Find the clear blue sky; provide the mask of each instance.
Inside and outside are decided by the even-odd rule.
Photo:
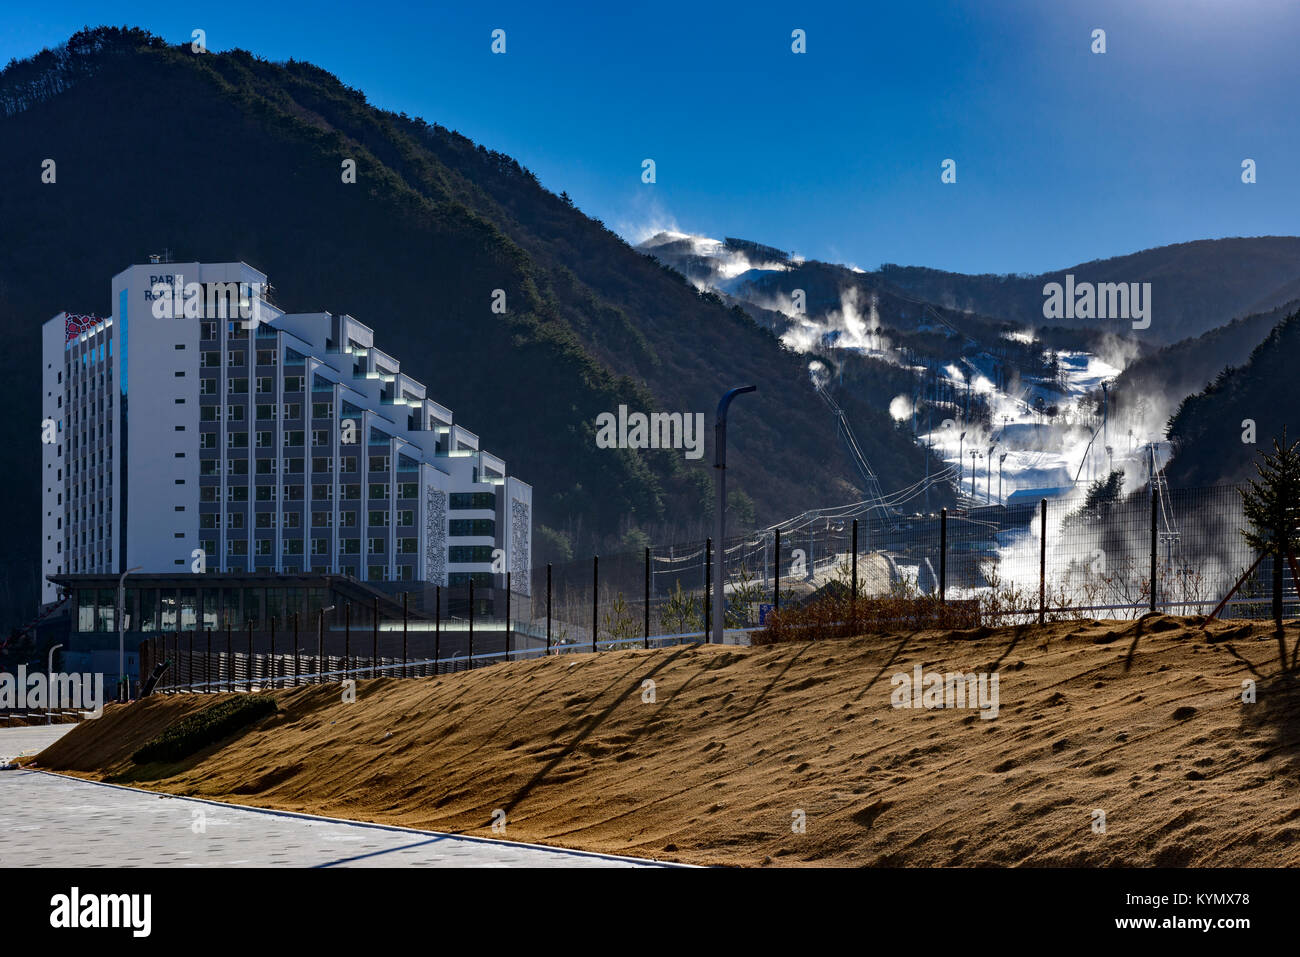
[[[516,157],[548,186],[632,240],[654,225],[755,239],[807,256],[872,268],[886,261],[974,272],[1034,272],[1174,242],[1235,235],[1296,234],[1300,197],[1300,4],[1290,0],[966,0],[828,4],[672,2],[613,4],[502,3],[170,2],[73,1],[52,12],[42,3],[6,9],[0,51],[3,63],[58,43],[83,25],[130,23],[179,43],[201,26],[213,50],[242,47],[271,59],[309,59],[365,92],[374,104],[424,117]],[[1241,184],[1241,161],[1249,156],[1258,163],[1258,183]],[[490,32],[507,30],[507,54],[490,53]],[[941,162],[957,160],[957,184],[940,183]],[[658,183],[641,184],[641,161],[656,160]],[[795,27],[807,31],[807,54],[790,52]],[[1094,28],[1106,30],[1107,53],[1089,52]]]

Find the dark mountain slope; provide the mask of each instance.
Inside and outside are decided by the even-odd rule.
[[[1295,313],[1278,323],[1243,365],[1222,371],[1204,391],[1186,398],[1170,422],[1168,434],[1175,447],[1175,455],[1165,471],[1173,484],[1202,485],[1237,481],[1254,476],[1253,465],[1258,449],[1270,449],[1272,440],[1286,427],[1291,442],[1300,437],[1300,374],[1296,374],[1300,356],[1300,313]],[[1256,444],[1243,443],[1243,420],[1253,420],[1256,427]]]

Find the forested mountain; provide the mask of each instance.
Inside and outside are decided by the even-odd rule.
[[[730,436],[730,486],[760,523],[856,497],[858,478],[837,437],[831,413],[809,384],[806,361],[745,315],[630,246],[547,188],[513,159],[421,119],[379,110],[323,69],[303,62],[272,63],[245,52],[195,54],[139,30],[102,28],[78,33],[65,46],[7,66],[0,79],[0,318],[8,346],[0,360],[13,404],[0,427],[10,466],[1,477],[12,522],[0,590],[0,621],[7,625],[34,614],[38,568],[38,367],[40,323],[62,310],[108,314],[110,276],[168,247],[177,261],[245,261],[268,273],[278,304],[289,310],[349,313],[376,329],[376,344],[392,354],[520,477],[534,486],[539,552],[617,547],[647,531],[656,538],[700,532],[712,506],[711,429],[706,457],[692,463],[679,453],[600,450],[593,441],[596,415],[618,408],[711,413],[723,390],[751,382],[760,390],[735,405]],[[840,400],[888,491],[924,472],[923,454],[883,410],[846,395]],[[357,183],[342,182],[343,160],[356,160]],[[507,293],[505,315],[490,310],[497,288]],[[56,182],[41,182],[44,160],[56,161]]]
[[[1300,350],[1300,311],[1280,321],[1254,350],[1245,364],[1223,371],[1205,390],[1186,398],[1170,422],[1168,435],[1175,447],[1175,456],[1165,471],[1172,483],[1186,485],[1204,485],[1239,481],[1255,475],[1253,467],[1257,451],[1269,449],[1274,438],[1280,438],[1285,426],[1291,442],[1300,437],[1300,378],[1296,368]],[[1246,442],[1247,420],[1254,425],[1255,442]]]
[[[1151,283],[1152,308],[1151,327],[1133,335],[1160,345],[1199,335],[1224,323],[1230,317],[1264,312],[1300,297],[1300,237],[1255,237],[1197,241],[1159,247],[1126,255],[1088,262],[1038,275],[966,275],[925,268],[884,265],[878,271],[885,281],[928,301],[1034,326],[1043,325],[1044,285],[1050,282],[1064,283],[1065,274],[1073,274],[1076,282]],[[1133,332],[1129,324],[1114,320],[1076,319],[1052,322],[1082,327],[1108,324],[1117,333]]]

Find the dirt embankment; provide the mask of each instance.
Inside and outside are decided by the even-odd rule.
[[[157,789],[273,808],[490,836],[494,811],[505,811],[509,839],[709,864],[962,865],[1283,865],[1300,863],[1300,683],[1277,679],[1277,645],[1266,627],[1155,617],[1139,622],[1078,622],[969,632],[900,634],[752,649],[708,646],[553,657],[431,679],[362,681],[355,703],[344,703],[338,685],[279,691],[280,713],[175,765],[136,767],[129,754],[176,719],[213,702],[218,696],[154,697],[85,723],[38,757],[40,766]],[[998,675],[998,714],[990,720],[973,708],[896,707],[898,678],[921,672],[986,672]],[[1242,702],[1245,679],[1257,681],[1256,703]]]

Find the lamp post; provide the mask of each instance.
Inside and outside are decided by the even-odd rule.
[[[1005,504],[1005,500],[1003,497],[1003,483],[1002,479],[1003,473],[1003,463],[1008,454],[1008,451],[1003,451],[999,457],[999,498],[1001,504]]]
[[[991,504],[991,471],[993,456],[996,446],[989,446],[987,454],[986,487],[986,504]]]
[[[976,450],[972,449],[970,453],[972,458],[971,496],[973,501],[975,498],[976,460],[980,453]]]
[[[53,680],[53,661],[54,653],[58,648],[64,647],[62,643],[51,646],[48,655],[46,676],[47,688],[46,692],[47,698],[46,704],[47,716],[47,725],[52,723],[52,712],[54,705],[54,690],[60,685]]]
[[[725,615],[724,600],[726,477],[726,415],[732,400],[739,395],[756,391],[756,385],[731,388],[724,394],[717,407],[715,430],[715,461],[714,466],[717,470],[716,539],[714,582],[714,599],[712,605],[712,641],[722,644]]]
[[[318,674],[317,683],[324,683],[324,673],[328,670],[324,663],[323,654],[323,620],[325,612],[333,610],[335,606],[331,605],[320,608],[318,612],[318,627],[317,662]]]
[[[119,701],[125,702],[129,694],[129,684],[125,670],[124,639],[125,613],[124,580],[130,573],[141,570],[143,566],[135,566],[121,573],[119,580],[117,616],[118,620],[119,642],[119,678],[118,683]]]
[[[962,431],[959,436],[959,447],[958,464],[959,468],[958,485],[958,494],[960,491],[960,487],[963,477],[963,466],[962,457],[963,445],[966,432]]]

